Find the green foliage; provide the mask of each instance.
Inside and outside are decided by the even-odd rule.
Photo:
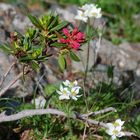
[[[70,51],[70,58],[75,61],[79,62],[80,60],[80,58],[72,51]]]
[[[129,129],[130,130],[135,133],[139,136],[140,136],[140,115],[137,116],[136,115],[133,119],[132,117],[132,121],[131,119],[127,125]]]
[[[104,16],[108,18],[107,26],[105,35],[106,37],[106,38],[110,39],[113,43],[118,44],[124,41],[136,42],[140,41],[140,37],[139,35],[140,33],[139,26],[134,19],[134,15],[139,14],[139,11],[140,9],[138,5],[140,4],[140,1],[136,0],[131,0],[127,1],[121,0],[118,1],[114,0],[110,0],[104,1],[106,0],[101,0],[96,3],[103,9],[101,10],[105,13]]]
[[[52,54],[47,50],[49,50],[53,47],[57,47],[59,49],[57,50],[59,54],[59,52],[62,47],[68,47],[64,44],[62,44],[58,42],[59,38],[61,38],[62,37],[61,32],[62,28],[68,25],[66,21],[61,21],[58,16],[59,15],[49,14],[45,15],[40,18],[38,18],[34,16],[29,14],[28,16],[32,23],[35,27],[29,28],[26,31],[24,35],[23,35],[18,32],[14,32],[11,36],[11,43],[9,44],[3,44],[1,45],[1,49],[5,52],[14,56],[19,60],[19,62],[30,65],[34,69],[40,68],[39,67],[39,63],[44,61],[51,57]],[[66,62],[64,57],[60,55],[59,56],[59,61],[60,67],[63,71],[64,70],[66,66]]]
[[[115,87],[112,83],[108,84],[103,82],[98,84],[99,85],[95,88],[90,88],[89,90],[89,94],[87,97],[88,106],[91,112],[97,111],[111,106],[116,108],[118,112],[110,112],[91,117],[93,119],[99,120],[100,121],[109,122],[113,121],[121,116],[122,120],[131,120],[128,124],[126,122],[125,125],[125,130],[131,130],[136,133],[139,134],[139,117],[137,118],[131,119],[128,115],[131,109],[135,105],[132,100],[122,100],[118,99],[119,93],[117,93],[117,89]],[[61,140],[66,139],[81,139],[81,136],[83,133],[85,125],[81,122],[76,120],[70,119],[69,118],[57,117],[50,115],[45,115],[41,116],[35,116],[22,119],[19,123],[19,126],[23,127],[30,126],[30,128],[34,131],[30,135],[36,139],[40,140],[44,138],[52,139],[56,139],[56,138]],[[84,98],[84,96],[80,97],[77,101],[67,100],[69,101],[60,101],[58,98],[59,95],[55,91],[58,90],[59,85],[46,85],[45,89],[46,97],[51,97],[47,101],[47,106],[50,106],[54,108],[58,108],[60,110],[64,112],[69,116],[72,116],[74,112],[87,113],[87,109],[85,105]],[[98,135],[103,136],[104,139],[108,140],[110,137],[106,134],[104,129],[98,130],[96,126],[92,126],[92,127],[87,128],[87,139],[97,139],[94,136],[93,130],[96,129],[96,133],[98,133]],[[83,95],[84,90],[81,90],[79,93]],[[27,105],[28,109],[32,107]],[[22,107],[21,111],[24,108]],[[135,127],[131,127],[134,126],[135,124]],[[32,108],[34,107],[33,105]]]
[[[66,60],[63,54],[59,54],[58,60],[58,64],[59,64],[61,70],[63,71],[66,67]]]

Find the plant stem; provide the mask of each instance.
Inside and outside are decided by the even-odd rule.
[[[89,65],[89,61],[90,51],[90,41],[88,41],[88,46],[86,47],[88,47],[87,52],[87,56],[86,65],[85,72],[84,81],[84,85],[86,83],[88,70]]]

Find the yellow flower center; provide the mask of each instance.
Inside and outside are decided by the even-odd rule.
[[[115,127],[120,126],[118,122],[115,122],[114,125]]]
[[[66,95],[68,93],[65,91],[63,91],[63,94]]]
[[[75,93],[77,92],[75,92],[70,93],[74,96],[78,95]]]
[[[117,130],[113,130],[113,134],[116,135],[118,134],[118,131]]]
[[[92,14],[93,16],[97,16],[97,13],[93,12]]]

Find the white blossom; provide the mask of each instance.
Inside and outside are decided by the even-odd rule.
[[[40,96],[36,98],[31,101],[32,104],[35,104],[35,106],[37,109],[42,108],[44,108],[46,103],[46,101],[44,97],[42,96]]]
[[[114,140],[118,137],[121,137],[125,135],[124,132],[120,131],[122,130],[122,127],[124,123],[125,122],[120,120],[122,119],[118,119],[113,123],[107,123],[107,127],[108,127],[106,131],[106,133],[110,135],[112,139],[113,140]]]
[[[86,8],[85,13],[86,16],[90,18],[93,18],[91,17],[96,18],[101,18],[102,14],[101,13],[101,8],[97,8],[97,5],[91,4],[88,6],[83,7]]]
[[[85,22],[87,22],[88,18],[100,18],[102,16],[101,12],[101,8],[97,8],[97,5],[91,4],[86,4],[79,8],[81,10],[77,10],[77,16],[76,14],[75,19],[81,20]]]
[[[72,99],[76,101],[81,95],[79,95],[79,91],[81,87],[79,85],[78,87],[78,82],[76,80],[73,82],[72,82],[68,80],[66,80],[66,82],[65,80],[61,86],[60,84],[60,90],[59,90],[56,92],[60,95],[59,98],[61,100],[66,99],[69,100],[67,99]]]
[[[80,87],[75,87],[71,89],[70,96],[73,100],[78,100],[76,99],[82,96],[83,95],[79,95],[78,96]]]
[[[70,80],[65,80],[67,81],[63,82],[64,85],[70,88],[75,88],[73,87],[82,88],[78,86],[78,82],[76,80],[73,82],[68,81]]]
[[[121,121],[121,119],[117,119],[114,123],[113,125],[116,127],[122,127],[125,121]]]
[[[86,22],[87,22],[88,18],[85,14],[86,13],[80,10],[77,10],[77,16],[76,14],[75,19],[80,20]]]
[[[116,127],[112,124],[111,123],[107,125],[110,127],[106,130],[106,133],[110,135],[112,139],[113,140],[114,140],[118,137],[121,137],[125,135],[121,130],[121,127]]]
[[[60,90],[56,92],[61,96],[59,96],[59,100],[65,100],[63,99],[69,100],[70,98],[70,90],[69,92],[68,88],[64,87],[61,85],[60,86]]]

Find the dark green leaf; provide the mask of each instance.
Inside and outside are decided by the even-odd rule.
[[[31,47],[31,43],[28,37],[25,37],[23,42],[24,46],[22,47],[24,47],[24,51],[28,51]]]
[[[108,66],[107,73],[107,74],[109,78],[113,78],[114,72],[114,66]]]
[[[26,56],[18,59],[20,60],[18,61],[23,62],[28,62],[34,59],[35,58],[33,58],[30,56]]]
[[[66,26],[68,23],[65,21],[62,22],[58,25],[50,30],[51,31],[59,30]]]
[[[39,69],[40,68],[38,63],[36,62],[38,61],[33,60],[31,63],[31,67],[35,70]]]
[[[46,86],[45,89],[45,93],[48,95],[52,94],[56,91],[58,87],[55,85],[50,84]]]
[[[70,56],[72,60],[79,62],[80,60],[80,59],[74,52],[70,51]]]
[[[41,29],[43,29],[43,28],[40,22],[36,17],[29,14],[28,16],[32,23],[37,27]]]
[[[52,43],[51,46],[60,47],[66,47],[67,45],[62,43],[56,42],[54,43]]]
[[[6,44],[2,44],[4,45],[0,45],[0,50],[4,51],[6,53],[10,54],[12,51],[8,45]]]
[[[56,16],[48,27],[48,29],[52,28],[54,25],[58,20],[58,16]]]
[[[59,65],[61,70],[62,70],[63,72],[66,67],[66,62],[65,57],[61,54],[60,53],[58,59],[58,63]]]

